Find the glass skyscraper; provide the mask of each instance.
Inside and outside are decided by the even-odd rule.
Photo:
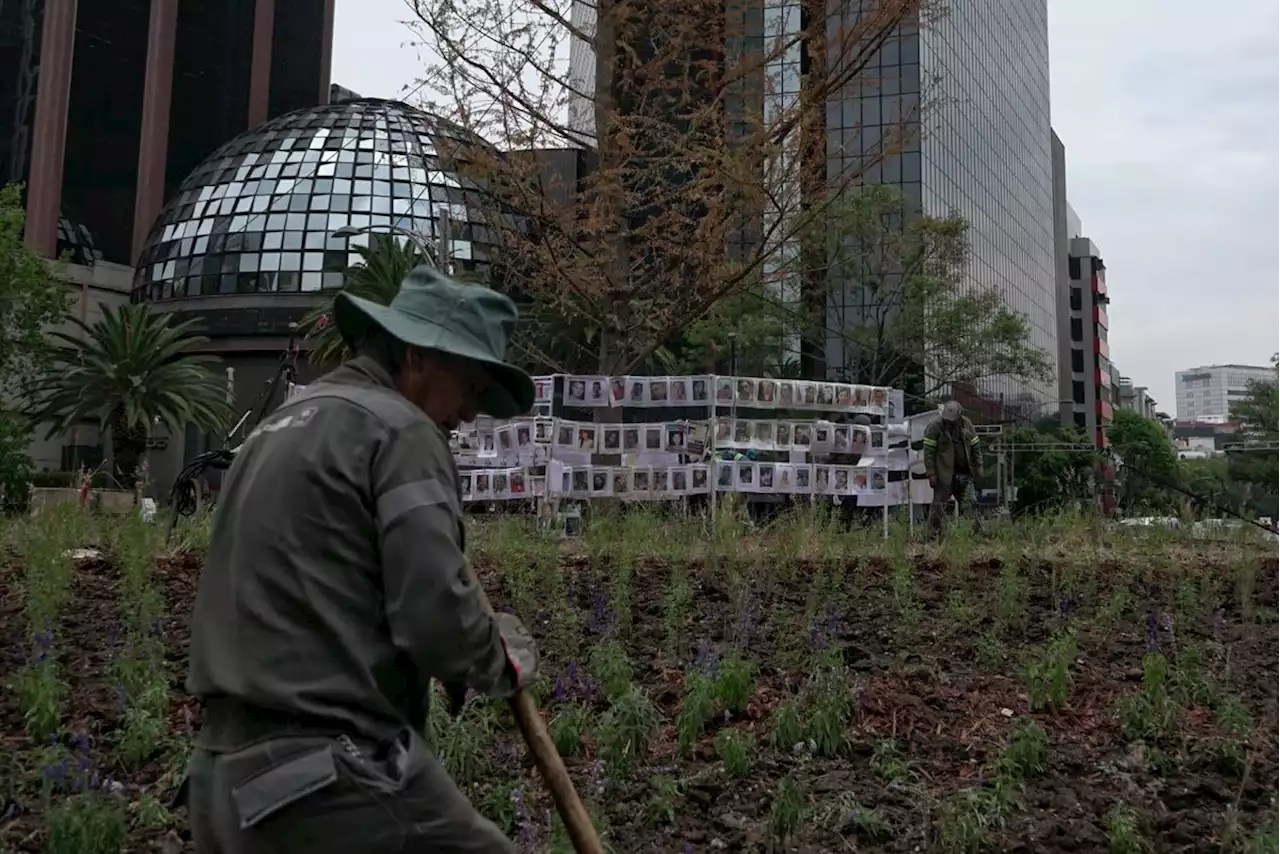
[[[943,14],[918,26],[907,26],[881,50],[874,67],[847,88],[843,97],[828,105],[828,177],[834,181],[894,136],[896,152],[868,169],[863,182],[899,185],[910,213],[943,216],[956,212],[970,221],[970,287],[996,290],[1008,306],[1028,319],[1032,342],[1056,362],[1057,346],[1047,0],[954,0]],[[1056,400],[1056,379],[1027,386],[1007,378],[990,378],[980,390],[986,397],[1007,402]],[[854,320],[858,295],[842,288],[832,302],[827,357],[828,370],[838,369],[845,357],[843,339],[834,330]]]
[[[902,25],[860,74],[826,104],[827,186],[846,187],[849,170],[861,170],[860,184],[896,184],[904,196],[907,216],[960,214],[970,222],[968,287],[996,291],[1007,306],[1027,318],[1032,342],[1057,362],[1057,299],[1054,246],[1047,0],[951,0],[943,14]],[[831,282],[823,359],[829,376],[849,379],[854,359],[844,332],[862,319],[865,296],[854,282]],[[805,25],[799,0],[735,0],[730,7],[757,13],[746,15],[745,49],[757,43],[762,51],[799,34]],[[792,106],[799,95],[803,48],[797,42],[765,67],[762,112],[765,122]],[[1057,400],[1056,377],[1029,385],[994,376],[979,383],[982,396],[1011,405]],[[800,286],[788,272],[798,250],[793,239],[772,246],[763,271],[786,303],[793,303]],[[772,197],[795,199],[800,163],[788,140],[764,180],[774,182]],[[574,41],[570,53],[570,75],[581,92],[591,92],[594,75],[591,45]],[[589,135],[593,126],[589,99],[579,98],[570,103],[570,126]],[[790,231],[771,227],[797,207],[794,203],[759,212],[763,233]],[[881,0],[843,0],[850,24]],[[576,2],[573,21],[589,33],[594,27],[593,8]],[[834,70],[841,61],[834,37],[826,63]]]

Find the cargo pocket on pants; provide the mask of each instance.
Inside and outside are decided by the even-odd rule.
[[[329,786],[338,780],[338,773],[331,748],[325,747],[294,757],[255,776],[231,791],[232,801],[239,817],[241,830],[250,829],[281,810]]]

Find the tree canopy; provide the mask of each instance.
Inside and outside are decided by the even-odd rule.
[[[1269,380],[1252,380],[1248,383],[1246,396],[1232,407],[1232,417],[1241,427],[1240,442],[1227,450],[1226,472],[1229,486],[1245,509],[1257,516],[1268,516],[1274,520],[1280,517],[1280,496],[1276,485],[1280,482],[1280,456],[1274,446],[1280,438],[1277,421],[1280,414],[1280,398],[1276,372],[1280,364],[1280,356],[1273,355],[1271,362],[1273,377]]]
[[[825,123],[827,101],[860,86],[873,86],[880,49],[928,24],[935,5],[927,0],[864,0],[854,16],[842,4],[808,3],[801,32],[750,32],[759,25],[716,0],[602,0],[588,5],[566,0],[412,0],[413,25],[425,54],[440,58],[424,71],[434,108],[498,147],[460,142],[446,153],[453,166],[488,195],[489,229],[517,276],[519,296],[548,327],[579,331],[568,340],[587,351],[581,359],[603,373],[622,374],[642,365],[730,297],[746,292],[793,294],[796,272],[787,252],[809,222],[821,219],[832,198],[912,143],[922,103],[919,91],[904,93],[866,136],[876,139],[838,174],[827,174]],[[530,149],[589,149],[590,175],[559,175]],[[783,92],[778,70],[783,61],[799,66],[802,50],[809,61],[797,92]],[[594,75],[568,68],[566,49],[574,42],[590,47]],[[548,358],[546,369],[565,367]]]
[[[313,365],[335,365],[347,355],[347,347],[333,322],[333,301],[340,291],[372,301],[381,305],[388,305],[398,293],[404,278],[424,260],[413,242],[393,235],[374,233],[369,235],[368,245],[353,245],[360,261],[347,267],[344,273],[344,285],[343,290],[328,292],[304,317],[298,326],[311,346],[308,357]]]
[[[1119,505],[1126,510],[1139,508],[1157,511],[1165,511],[1180,507],[1183,496],[1175,490],[1184,487],[1181,469],[1171,441],[1163,426],[1130,410],[1120,410],[1115,413],[1107,434],[1112,450],[1121,462]]]
[[[17,379],[34,371],[45,354],[45,329],[65,320],[71,301],[70,290],[55,276],[55,269],[41,256],[27,247],[23,240],[25,213],[20,185],[8,185],[0,189],[0,389],[14,389]],[[0,409],[4,409],[6,401],[0,398]]]
[[[1006,304],[1002,295],[988,288],[978,288],[969,278],[969,224],[962,216],[933,217],[906,210],[902,195],[893,187],[878,184],[849,191],[830,207],[822,221],[808,225],[825,244],[823,269],[840,341],[828,353],[828,368],[844,373],[853,381],[915,390],[921,396],[932,396],[948,386],[960,383],[976,386],[990,377],[1007,376],[1024,382],[1045,381],[1052,377],[1053,359],[1031,342],[1029,322]],[[829,337],[835,333],[824,327],[810,333]]]
[[[212,369],[219,360],[191,352],[207,340],[190,332],[195,321],[175,323],[173,315],[152,313],[145,303],[104,309],[102,319],[91,325],[74,318],[72,322],[81,335],[53,331],[48,361],[27,386],[30,413],[34,422],[50,424],[46,435],[51,438],[92,417],[111,432],[113,457],[121,482],[132,483],[138,463],[154,425],[160,425],[176,436],[190,424],[211,431],[227,426],[231,410],[226,380]]]

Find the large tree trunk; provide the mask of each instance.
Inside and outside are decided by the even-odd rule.
[[[828,51],[826,38],[827,0],[806,0],[804,7],[807,33],[803,48],[800,98],[802,113],[799,129],[801,217],[811,217],[810,211],[823,205],[828,191],[827,158],[826,105],[822,87],[827,81]],[[800,370],[803,377],[825,379],[828,372],[826,348],[828,305],[828,259],[824,233],[821,229],[807,228],[802,230],[800,284],[802,320],[807,328],[801,330]]]
[[[127,425],[121,412],[112,414],[108,422],[111,433],[113,476],[121,488],[134,490],[138,477],[138,468],[146,449],[147,432],[143,427]]]
[[[630,252],[622,158],[617,137],[619,39],[618,20],[624,16],[626,0],[599,0],[596,5],[595,58],[596,63],[594,109],[597,156],[595,196],[596,213],[607,225],[602,233],[610,235],[603,240],[602,253],[608,260],[605,271],[605,284],[609,306],[608,321],[601,329],[597,343],[597,371],[605,377],[619,372],[627,365],[628,354],[626,342],[621,332],[630,318]],[[617,423],[623,421],[623,408],[611,406],[594,410],[596,422]],[[621,465],[621,455],[600,456],[603,465]]]

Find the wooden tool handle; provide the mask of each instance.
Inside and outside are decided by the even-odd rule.
[[[540,774],[551,795],[577,854],[604,854],[604,849],[589,816],[576,790],[533,697],[524,692],[518,692],[509,700],[515,718]],[[486,612],[493,614],[493,608],[469,564],[467,570],[479,594],[482,606]]]

